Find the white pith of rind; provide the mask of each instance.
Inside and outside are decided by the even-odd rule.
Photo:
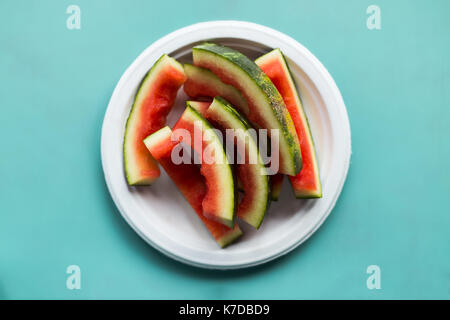
[[[172,131],[170,127],[166,126],[165,126],[147,137],[144,139],[144,143],[149,151],[153,150],[155,146],[161,143],[161,141],[166,140],[168,136],[172,136]]]

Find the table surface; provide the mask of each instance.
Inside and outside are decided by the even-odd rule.
[[[381,30],[369,30],[366,25],[368,7],[373,1],[276,1],[277,8],[270,8],[270,1],[232,1],[214,2],[207,0],[193,2],[147,1],[0,1],[0,127],[1,143],[0,172],[2,180],[0,195],[0,299],[156,298],[161,299],[301,299],[332,298],[345,299],[450,298],[450,143],[450,117],[449,1],[377,1],[381,15]],[[313,237],[287,256],[262,266],[230,272],[202,270],[175,262],[148,246],[123,220],[110,197],[104,182],[100,156],[100,138],[103,116],[115,85],[129,64],[150,44],[171,31],[197,22],[224,19],[242,20],[263,24],[290,35],[312,51],[331,73],[342,93],[350,118],[353,152],[348,178],[335,208],[329,218]],[[81,8],[81,30],[69,30],[66,26],[67,8],[72,3]],[[81,269],[81,290],[68,290],[66,267],[77,264]],[[379,265],[381,272],[381,290],[369,290],[366,284],[368,265]]]

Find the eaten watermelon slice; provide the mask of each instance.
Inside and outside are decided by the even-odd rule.
[[[190,102],[190,105],[196,109],[212,123],[226,133],[227,139],[234,144],[232,149],[237,151],[240,160],[236,164],[238,181],[241,182],[244,195],[238,206],[237,213],[238,217],[258,229],[263,221],[266,212],[269,206],[269,197],[270,193],[269,182],[269,177],[258,148],[257,142],[252,135],[250,131],[251,127],[243,117],[225,100],[220,97],[215,97],[212,103],[208,107],[205,103],[197,102]]]
[[[172,140],[172,132],[169,127],[165,127],[151,135],[144,140],[145,145],[155,159],[156,159],[176,185],[212,235],[218,244],[223,248],[230,244],[242,235],[242,232],[236,223],[232,229],[217,222],[207,219],[203,214],[202,204],[207,192],[207,187],[198,167],[194,164],[188,164],[184,163],[176,164],[172,163],[171,154],[173,149],[179,142]]]
[[[221,140],[212,126],[204,117],[191,106],[189,101],[187,101],[187,106],[184,112],[173,128],[174,135],[179,137],[183,142],[192,147],[200,159],[201,173],[205,178],[207,188],[207,192],[203,201],[203,214],[208,218],[223,224],[231,228],[234,226],[236,206],[235,184],[232,169],[230,165]]]
[[[204,43],[193,48],[193,59],[194,65],[208,69],[214,73],[224,83],[233,86],[241,92],[248,104],[249,109],[248,118],[254,127],[268,129],[268,134],[270,137],[276,132],[279,138],[279,172],[294,176],[300,172],[302,163],[299,140],[296,133],[294,125],[288,111],[280,94],[271,81],[257,65],[247,57],[241,53],[233,49],[212,43]]]
[[[186,78],[183,67],[174,59],[166,55],[162,55],[157,61],[146,75],[143,80],[138,90],[126,124],[123,149],[124,155],[124,167],[128,184],[131,185],[148,185],[158,178],[160,174],[159,168],[156,162],[146,148],[142,141],[150,134],[164,126],[166,122],[166,118],[174,103],[179,88],[185,82]]]
[[[322,198],[322,191],[317,160],[314,145],[306,115],[303,108],[287,63],[280,49],[276,49],[256,59],[256,63],[272,81],[280,93],[293,120],[297,134],[299,138],[303,163],[303,169],[295,176],[289,176],[296,198]]]

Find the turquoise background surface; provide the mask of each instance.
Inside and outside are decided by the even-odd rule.
[[[80,299],[87,298],[268,299],[364,298],[368,299],[425,298],[450,299],[450,143],[450,61],[449,57],[450,1],[275,1],[232,1],[19,1],[1,0],[0,5],[0,128],[0,177],[0,298]],[[244,20],[263,24],[290,35],[311,50],[328,69],[342,92],[351,122],[353,154],[347,182],[333,212],[316,234],[302,246],[283,258],[259,267],[231,272],[209,271],[183,265],[160,254],[137,236],[121,217],[106,189],[100,159],[100,136],[103,117],[115,84],[130,63],[150,44],[171,31],[196,22],[219,19]],[[82,274],[82,290],[67,290],[66,285],[66,267],[72,264],[80,265]],[[66,9],[71,3],[81,7],[81,30],[68,30]],[[381,30],[368,30],[366,9],[371,3],[381,7]],[[366,268],[373,263],[381,268],[381,290],[368,290]]]

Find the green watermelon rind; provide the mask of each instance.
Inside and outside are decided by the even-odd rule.
[[[224,236],[219,239],[216,240],[216,241],[219,245],[221,248],[225,248],[229,245],[233,243],[244,234],[240,228],[236,228]]]
[[[190,101],[186,101],[186,107],[185,111],[182,116],[187,121],[186,116],[188,119],[191,117],[195,118],[197,121],[201,121],[204,127],[203,132],[207,130],[211,132],[210,136],[215,140],[215,143],[219,143],[223,152],[222,158],[224,162],[221,167],[226,170],[227,182],[232,185],[230,187],[233,191],[229,193],[230,198],[228,199],[231,206],[228,211],[228,216],[224,217],[210,216],[207,217],[214,219],[223,224],[231,228],[234,226],[236,217],[235,213],[236,209],[236,189],[233,172],[227,158],[226,153],[220,140],[220,139],[213,130],[215,129],[195,108],[190,105]]]
[[[275,182],[272,178],[271,181],[271,200],[274,201],[278,201],[282,190],[283,178],[281,178],[280,181]],[[276,176],[271,176],[274,177]]]
[[[280,131],[280,153],[283,153],[283,157],[286,167],[283,173],[291,175],[296,175],[302,169],[302,161],[301,157],[300,146],[293,122],[288,112],[281,96],[271,81],[257,65],[242,53],[227,47],[208,42],[193,47],[194,64],[197,65],[196,61],[202,53],[208,55],[214,55],[215,59],[226,61],[227,64],[232,64],[243,74],[259,88],[259,93],[254,93],[264,98],[266,105],[265,109],[271,111],[266,115],[270,117],[272,122],[277,122],[276,126]],[[275,129],[275,125],[274,127],[270,129]]]

